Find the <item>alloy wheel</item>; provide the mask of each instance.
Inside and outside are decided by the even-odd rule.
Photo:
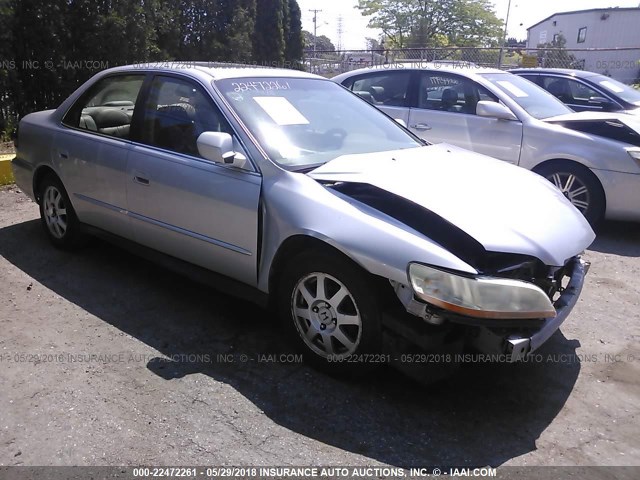
[[[359,345],[362,333],[362,321],[360,313],[353,297],[347,288],[341,281],[326,273],[315,272],[306,275],[298,282],[293,292],[291,308],[296,328],[307,347],[324,358],[333,357],[344,358],[355,352]]]
[[[550,175],[548,178],[565,196],[574,206],[584,214],[588,210],[590,203],[590,194],[587,187],[578,176],[572,173],[565,173],[560,172]]]
[[[44,193],[43,200],[44,204],[43,209],[45,220],[50,233],[57,239],[61,239],[65,236],[67,229],[67,211],[63,195],[54,185],[48,185]]]

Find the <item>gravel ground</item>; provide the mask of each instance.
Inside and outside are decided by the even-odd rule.
[[[12,187],[0,189],[0,359],[0,465],[427,465],[640,465],[640,224],[606,224],[586,256],[593,264],[580,302],[561,330],[539,352],[542,359],[522,364],[466,364],[455,376],[431,386],[422,386],[387,369],[374,379],[356,382],[330,378],[280,354],[288,351],[267,312],[204,287],[97,240],[78,254],[69,254],[51,249],[39,227],[36,205]],[[217,355],[230,355],[236,362],[224,363]]]

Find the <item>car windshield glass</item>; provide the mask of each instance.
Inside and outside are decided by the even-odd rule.
[[[573,112],[570,108],[566,106],[554,96],[531,82],[525,79],[515,75],[507,73],[490,73],[481,75],[488,80],[504,94],[508,96],[512,99],[529,114],[538,119],[543,119]]]
[[[589,80],[596,83],[611,93],[627,102],[640,106],[640,91],[618,81],[603,75],[589,76]]]
[[[420,141],[407,132],[394,121],[366,102],[333,82],[317,79],[291,78],[240,78],[214,81],[216,85],[273,161],[286,168],[300,169],[325,163],[345,154],[357,154],[411,148],[422,146]]]

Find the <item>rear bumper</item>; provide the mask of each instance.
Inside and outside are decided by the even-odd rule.
[[[632,221],[640,221],[640,179],[640,174],[626,173],[602,170],[592,169],[592,171],[598,178],[602,185],[606,195],[606,218],[611,220]]]
[[[34,174],[32,165],[28,163],[16,156],[12,161],[11,164],[16,185],[28,196],[35,201],[35,195],[33,189],[33,174]]]

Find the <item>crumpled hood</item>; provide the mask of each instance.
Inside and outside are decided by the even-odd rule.
[[[640,107],[637,111],[629,110],[622,112],[590,112],[586,111],[569,113],[544,119],[545,122],[552,123],[581,122],[579,121],[590,122],[598,122],[617,121],[622,122],[631,128],[640,133],[640,118],[638,118],[638,114],[640,114]]]
[[[310,172],[309,176],[317,180],[337,182],[353,182],[373,185],[428,209],[464,231],[484,246],[487,251],[531,255],[550,265],[561,266],[570,258],[580,253],[591,244],[595,236],[589,224],[580,213],[550,182],[527,170],[478,154],[445,144],[440,144],[411,149],[341,156]]]

